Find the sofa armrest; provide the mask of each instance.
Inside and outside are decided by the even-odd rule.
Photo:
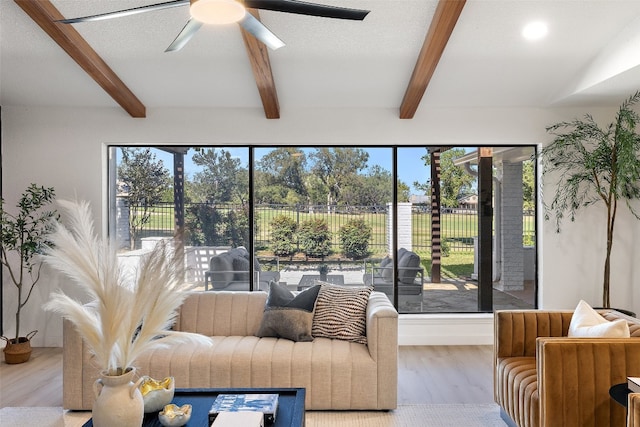
[[[573,311],[521,310],[497,310],[494,315],[494,347],[495,359],[505,357],[536,357],[536,338],[541,337],[561,337],[567,335]]]
[[[540,425],[578,426],[587,425],[624,425],[626,416],[624,408],[613,400],[609,395],[609,390],[612,385],[625,382],[628,376],[640,376],[640,339],[636,338],[615,339],[597,338],[538,338],[537,343],[537,379],[540,410]]]
[[[398,313],[384,293],[378,292],[371,292],[366,313],[366,326],[367,344],[371,357],[377,363],[378,379],[378,394],[384,401],[378,403],[378,407],[385,408],[395,408],[397,404],[398,360]]]
[[[63,408],[71,410],[91,410],[95,398],[92,386],[95,381],[99,376],[100,368],[95,364],[94,359],[85,343],[73,324],[73,323],[63,317]]]
[[[627,424],[625,425],[628,427],[640,427],[640,393],[630,393],[628,396]]]
[[[82,375],[83,345],[82,338],[75,330],[74,325],[69,321],[63,318],[63,407],[66,409],[79,409],[83,407],[82,400]]]

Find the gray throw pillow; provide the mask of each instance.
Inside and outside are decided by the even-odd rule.
[[[370,295],[373,289],[372,287],[352,287],[338,286],[318,281],[315,283],[322,283],[317,301],[314,315],[312,333],[315,338],[321,337],[344,340],[363,344],[367,344],[366,331],[366,311]]]
[[[401,283],[408,284],[413,284],[420,266],[420,257],[415,253],[410,251],[406,251],[398,261],[398,279]]]
[[[321,287],[317,284],[295,295],[285,286],[271,281],[262,320],[256,336],[261,337],[270,337],[285,338],[294,341],[313,341],[312,328],[315,304]]]

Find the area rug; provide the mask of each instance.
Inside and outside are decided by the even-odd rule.
[[[91,416],[90,412],[76,412],[66,411],[59,407],[6,407],[0,409],[0,426],[23,427],[31,426],[46,427],[81,427]]]
[[[505,427],[506,425],[500,418],[498,405],[492,404],[433,404],[431,405],[400,405],[396,410],[387,412],[371,411],[307,411],[306,416],[306,427]],[[15,427],[81,427],[90,416],[90,412],[70,412],[58,407],[12,407],[0,409],[0,426]]]
[[[307,411],[306,416],[306,427],[507,427],[500,417],[499,407],[494,404],[417,404],[413,405],[399,405],[396,410],[387,412],[369,411]]]

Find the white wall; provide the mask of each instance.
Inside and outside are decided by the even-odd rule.
[[[8,107],[2,106],[3,194],[9,205],[14,204],[25,187],[32,182],[55,187],[58,198],[76,198],[89,200],[93,205],[98,229],[105,228],[106,172],[106,144],[201,144],[240,145],[250,144],[333,145],[337,144],[370,146],[380,144],[429,145],[535,144],[550,140],[543,129],[551,123],[584,115],[584,111],[522,109],[420,109],[413,120],[400,120],[396,109],[282,110],[280,120],[265,120],[262,110],[175,109],[149,110],[146,119],[132,119],[118,108],[91,108],[79,109]],[[553,223],[541,223],[539,259],[540,306],[544,308],[573,308],[580,298],[599,306],[604,246],[604,212],[592,208],[581,213],[576,223],[566,223],[561,234],[555,234]],[[612,304],[640,312],[640,293],[631,286],[632,278],[640,277],[640,223],[621,207],[614,250]],[[67,292],[72,285],[46,271],[44,279],[23,313],[22,333],[37,328],[41,331],[33,340],[33,346],[55,346],[61,344],[61,321],[55,316],[43,313],[41,307],[52,289],[62,285]],[[13,290],[5,282],[3,303],[5,334],[13,335],[15,303]],[[610,111],[591,109],[591,113],[610,122]],[[425,342],[429,340],[430,326],[424,326]],[[411,343],[417,343],[413,324]]]

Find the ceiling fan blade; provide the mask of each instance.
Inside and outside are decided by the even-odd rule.
[[[166,52],[170,52],[179,50],[186,45],[186,44],[195,34],[200,28],[204,24],[192,18],[189,19],[181,31],[178,35],[165,51]]]
[[[121,17],[157,10],[166,9],[185,5],[191,2],[188,0],[175,0],[167,2],[155,4],[128,9],[83,17],[73,18],[56,21],[61,23],[68,24],[83,22],[95,21]]]
[[[281,40],[273,33],[261,22],[248,12],[247,11],[244,18],[237,22],[248,32],[253,35],[257,39],[273,50],[279,49],[281,47],[285,46],[285,43]]]
[[[267,10],[299,14],[322,17],[355,20],[363,20],[370,11],[366,10],[355,9],[331,6],[294,0],[244,0],[245,7]]]

